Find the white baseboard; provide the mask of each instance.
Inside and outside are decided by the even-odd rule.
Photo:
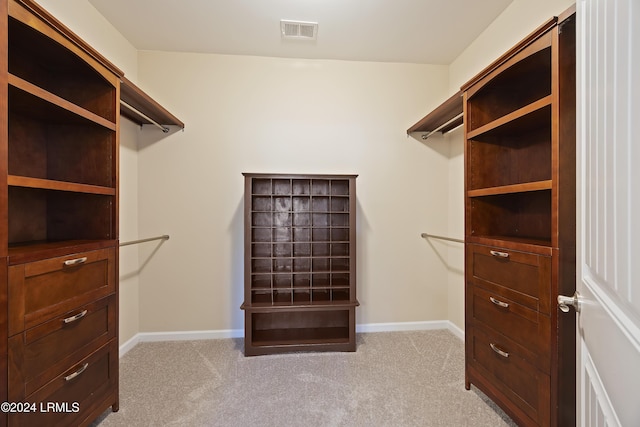
[[[127,341],[119,346],[119,357],[123,356],[140,342],[157,342],[176,341],[199,340],[221,339],[228,338],[242,338],[244,335],[244,329],[234,329],[230,330],[189,331],[167,332],[142,332],[137,334]],[[446,329],[461,339],[464,339],[464,331],[448,320],[441,321],[408,322],[388,323],[382,323],[364,324],[356,325],[356,333],[362,333],[404,331],[433,330]]]

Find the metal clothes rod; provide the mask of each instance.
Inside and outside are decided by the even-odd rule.
[[[154,125],[160,128],[164,133],[168,133],[170,129],[160,124],[154,120],[138,110],[124,101],[120,100],[120,103],[126,107],[130,109],[140,116],[152,123]]]
[[[456,120],[462,117],[464,113],[460,113],[460,114],[454,117],[448,121],[428,133],[422,135],[422,139],[425,140],[429,138],[432,135]],[[453,129],[455,129],[460,126],[455,126],[457,127]]]
[[[142,239],[131,241],[120,243],[120,247],[125,246],[142,243],[151,241],[160,240],[167,240],[171,237],[168,235],[161,235],[163,236],[159,236],[150,238]]]
[[[449,241],[460,243],[464,244],[464,240],[453,238],[435,235],[424,233],[422,233],[421,236],[423,238],[432,238]]]

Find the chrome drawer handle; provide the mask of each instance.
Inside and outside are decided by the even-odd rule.
[[[509,357],[509,353],[502,350],[492,343],[490,343],[490,346],[492,350],[501,356],[507,358]]]
[[[509,253],[490,250],[490,254],[495,257],[503,258],[507,258],[509,257]]]
[[[81,312],[73,316],[66,318],[63,320],[65,324],[71,323],[78,320],[82,318],[87,314],[88,310],[86,309]]]
[[[490,301],[494,304],[501,307],[506,308],[510,307],[509,306],[509,304],[498,300],[493,297],[489,297]]]
[[[75,378],[81,374],[86,370],[89,365],[88,363],[85,363],[82,367],[75,372],[69,375],[64,377],[65,381],[69,381]]]
[[[64,261],[64,265],[67,266],[73,266],[85,263],[87,261],[87,257],[80,257],[82,258],[78,258]]]

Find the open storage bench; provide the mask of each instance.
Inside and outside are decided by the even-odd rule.
[[[355,175],[321,175],[257,174],[245,173],[245,299],[242,308],[245,312],[245,356],[295,351],[355,351],[355,308],[358,304],[356,297],[355,234]]]

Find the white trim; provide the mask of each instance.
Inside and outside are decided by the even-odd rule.
[[[178,341],[219,339],[230,338],[242,338],[244,335],[244,329],[234,329],[230,330],[188,331],[164,332],[142,332],[137,334],[119,347],[119,356],[122,357],[139,343],[144,342],[155,342]],[[464,339],[464,331],[450,321],[445,320],[441,321],[406,322],[388,323],[382,323],[364,324],[356,325],[356,333],[362,333],[405,331],[432,330],[444,329],[448,330],[460,339]]]

